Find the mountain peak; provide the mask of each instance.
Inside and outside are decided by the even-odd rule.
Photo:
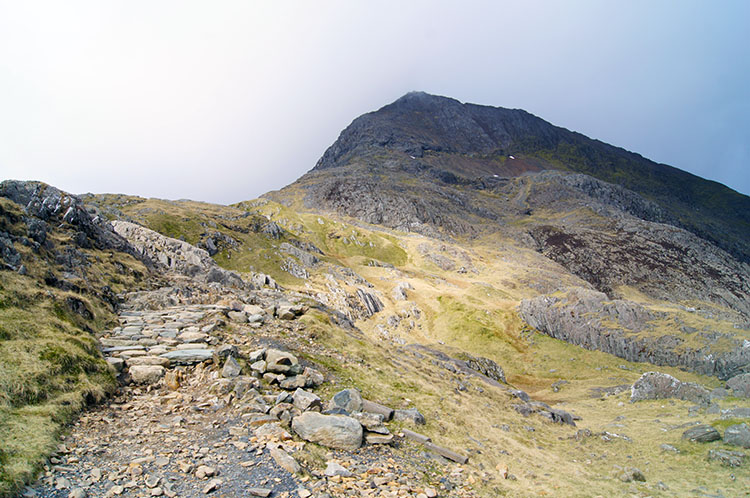
[[[324,154],[316,165],[316,170],[345,166],[351,158],[360,158],[376,149],[385,149],[420,158],[428,151],[463,154],[487,154],[502,153],[513,144],[533,139],[551,147],[559,140],[560,129],[522,110],[466,104],[452,98],[434,95],[423,92],[409,92],[392,103],[357,118],[342,132],[337,140]]]
[[[458,100],[448,97],[431,94],[423,91],[410,91],[389,105],[396,106],[429,106],[453,104],[462,104]]]

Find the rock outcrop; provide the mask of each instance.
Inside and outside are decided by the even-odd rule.
[[[610,300],[604,293],[582,288],[573,288],[563,295],[546,295],[522,301],[519,308],[522,318],[531,326],[553,337],[589,349],[603,351],[630,361],[647,362],[657,365],[682,366],[699,373],[716,376],[722,379],[727,379],[739,373],[750,361],[750,347],[744,342],[733,336],[715,333],[707,339],[705,346],[692,347],[677,335],[651,333],[649,322],[657,316],[639,304],[624,300]],[[712,348],[719,338],[734,346],[730,350]]]
[[[186,242],[161,235],[157,232],[130,222],[117,220],[112,222],[115,232],[128,241],[141,255],[150,259],[167,269],[186,276],[208,283],[214,282],[229,286],[241,287],[246,285],[237,274],[220,268],[205,250],[196,247]]]
[[[631,389],[631,396],[630,401],[635,402],[652,399],[665,399],[672,398],[690,401],[696,403],[708,403],[710,400],[710,392],[705,388],[695,383],[689,382],[683,382],[670,375],[659,372],[647,372],[642,375],[633,385]]]

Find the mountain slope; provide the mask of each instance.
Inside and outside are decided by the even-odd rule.
[[[749,349],[744,347],[750,327],[750,266],[747,262],[749,199],[731,190],[637,155],[554,126],[523,111],[478,106],[414,92],[381,109],[357,118],[325,153],[314,169],[289,186],[265,196],[298,210],[338,215],[407,232],[413,232],[474,249],[514,243],[553,261],[610,300],[629,300],[651,310],[640,315],[646,322],[624,327],[606,316],[607,304],[599,298],[571,323],[554,319],[538,304],[525,307],[537,316],[524,315],[526,322],[537,324],[543,332],[629,359],[673,365],[727,378],[747,370]],[[591,332],[597,337],[579,341],[574,331],[585,325],[587,313],[602,313],[602,325]],[[543,292],[553,296],[540,302],[554,308],[559,299],[555,292],[577,296],[581,292],[560,281],[558,286]],[[691,309],[709,320],[696,335],[682,313]],[[726,325],[710,324],[715,317]]]
[[[524,111],[461,103],[453,99],[413,91],[381,109],[358,117],[343,131],[338,139],[322,156],[313,171],[363,164],[370,166],[387,161],[400,163],[399,170],[430,170],[429,174],[457,178],[452,180],[472,181],[481,176],[516,176],[524,172],[554,169],[583,173],[607,182],[620,185],[658,204],[666,215],[663,221],[682,227],[726,250],[742,261],[750,261],[750,198],[719,184],[666,165],[655,163],[641,156],[553,125]],[[408,164],[412,156],[417,159],[416,164]]]

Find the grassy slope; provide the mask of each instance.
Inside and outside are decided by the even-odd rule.
[[[81,249],[90,264],[77,268],[78,278],[68,275],[64,280],[79,291],[62,290],[45,284],[45,279],[54,276],[62,281],[61,268],[55,263],[53,252],[74,246],[64,226],[47,234],[53,248],[36,252],[21,244],[15,244],[27,269],[26,276],[10,271],[0,271],[0,496],[8,496],[24,482],[32,478],[48,454],[56,448],[58,435],[64,425],[87,403],[102,399],[114,386],[114,377],[98,350],[94,332],[114,323],[115,317],[108,305],[100,297],[106,284],[115,293],[132,288],[145,273],[145,267],[128,255]],[[4,198],[0,200],[0,230],[22,236],[26,235],[20,207]],[[82,307],[89,313],[80,314],[73,311]],[[79,303],[78,307],[68,304]]]
[[[592,397],[592,388],[633,383],[643,372],[657,369],[649,364],[632,364],[604,353],[584,350],[525,329],[515,310],[520,299],[568,285],[585,285],[578,279],[537,254],[498,237],[460,244],[440,243],[416,235],[391,232],[347,220],[295,211],[299,206],[286,207],[264,199],[235,206],[274,220],[288,231],[288,235],[315,243],[325,254],[322,261],[350,267],[371,282],[384,298],[386,310],[359,324],[366,337],[358,341],[328,323],[324,316],[313,313],[305,317],[311,339],[334,350],[345,352],[346,361],[331,355],[313,359],[337,372],[346,385],[357,385],[367,397],[394,406],[417,406],[429,419],[423,431],[437,442],[472,456],[469,470],[483,495],[618,496],[627,493],[656,496],[682,496],[701,485],[737,497],[750,485],[747,478],[729,479],[732,470],[706,460],[707,447],[681,442],[679,424],[698,421],[716,422],[717,417],[700,413],[695,419],[687,416],[688,402],[674,401],[628,402],[629,392],[602,398]],[[578,429],[550,424],[537,417],[524,418],[510,407],[515,401],[505,392],[473,379],[464,391],[457,388],[466,381],[429,362],[405,353],[396,342],[427,344],[459,357],[463,351],[492,359],[504,367],[510,383],[539,399],[584,417],[578,427],[627,435],[631,440],[604,441],[600,436],[572,439]],[[266,273],[278,275],[277,259],[265,258],[277,243],[264,240],[216,259],[230,268],[241,270],[238,260]],[[468,253],[473,270],[464,274],[440,269],[418,249],[426,243],[432,251],[459,262],[461,251]],[[386,327],[387,317],[408,311],[416,305],[421,312],[413,327],[389,327],[390,340],[384,340],[378,325]],[[312,293],[326,288],[323,275],[313,270],[309,281],[286,278],[286,285]],[[620,482],[615,467],[639,467],[648,477],[646,484]],[[657,367],[682,379],[716,387],[719,381],[666,367]],[[393,300],[389,297],[395,284],[409,281],[408,302]],[[672,303],[657,303],[635,294],[639,302],[659,310],[674,312],[679,309]],[[496,468],[507,465],[518,481],[500,479]],[[660,444],[671,443],[681,450],[680,455],[663,454]],[[369,265],[373,259],[392,264],[395,268]],[[560,380],[567,381],[556,393],[551,386]],[[737,400],[726,400],[721,407],[737,404]],[[669,489],[655,486],[661,480]],[[685,316],[685,323],[699,318]],[[184,219],[194,218],[187,210]],[[675,332],[665,324],[665,332]]]

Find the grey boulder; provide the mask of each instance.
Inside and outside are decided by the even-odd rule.
[[[329,404],[329,409],[339,408],[349,413],[358,412],[362,410],[363,400],[358,390],[350,388],[340,391],[334,395]]]
[[[750,373],[744,373],[731,378],[727,381],[726,385],[728,389],[732,391],[732,395],[738,397],[750,398]]]
[[[356,420],[350,417],[339,415],[325,415],[315,412],[306,412],[292,419],[292,429],[303,439],[331,448],[351,451],[360,447],[362,443],[363,431],[361,424]]]
[[[673,398],[690,401],[696,403],[708,403],[710,400],[710,392],[705,388],[697,384],[688,382],[682,382],[671,375],[659,372],[646,372],[634,383],[631,389],[631,396],[630,401],[635,402],[652,399],[662,399]]]
[[[738,424],[727,427],[724,434],[724,443],[745,448],[750,448],[750,426],[745,423]]]
[[[148,385],[157,383],[164,375],[165,370],[162,366],[156,365],[137,365],[129,368],[129,373],[131,378],[134,383]]]

